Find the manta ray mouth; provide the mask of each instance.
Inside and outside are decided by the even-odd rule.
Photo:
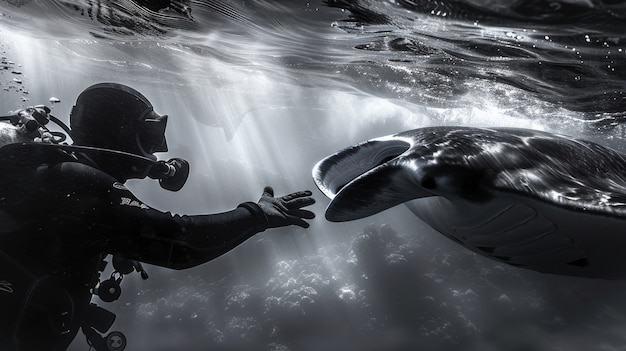
[[[317,186],[331,201],[326,211],[326,217],[329,221],[340,222],[363,218],[369,216],[418,196],[411,183],[413,178],[407,170],[403,157],[411,148],[413,144],[411,140],[394,136],[389,136],[381,138],[374,139],[340,151],[324,159],[316,164],[313,170],[313,177]]]
[[[327,157],[316,164],[313,169],[313,177],[315,182],[318,187],[328,198],[333,199],[340,191],[358,178],[398,157],[410,149],[411,145],[408,141],[387,137],[383,137],[365,142],[343,150]]]

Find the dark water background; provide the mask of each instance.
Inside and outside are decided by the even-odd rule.
[[[59,98],[52,112],[65,121],[75,98],[84,88],[99,81],[115,81],[136,87],[152,101],[157,112],[170,115],[168,133],[170,152],[161,157],[185,157],[193,166],[189,182],[180,193],[166,193],[149,181],[130,183],[134,193],[153,207],[188,214],[215,212],[258,197],[264,184],[272,184],[279,193],[314,187],[309,172],[316,161],[338,149],[374,137],[429,125],[513,126],[540,129],[584,138],[626,151],[623,125],[626,108],[626,3],[619,1],[450,0],[332,1],[202,1],[0,0],[1,108],[6,111]],[[125,277],[123,299],[113,304],[98,303],[119,314],[114,328],[126,332],[132,350],[626,350],[626,287],[624,283],[545,275],[498,264],[468,252],[429,229],[402,206],[363,220],[342,224],[327,223],[322,216],[326,201],[318,191],[317,217],[310,230],[286,229],[263,232],[224,257],[186,272],[147,267],[152,278]],[[80,333],[70,350],[89,349]]]

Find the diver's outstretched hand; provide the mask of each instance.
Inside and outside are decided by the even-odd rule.
[[[293,193],[280,197],[274,197],[274,192],[272,187],[266,186],[258,203],[268,220],[268,227],[273,228],[293,225],[297,225],[304,228],[308,228],[309,224],[303,219],[311,219],[315,218],[315,213],[300,208],[314,204],[315,200],[311,197],[312,192],[307,190]]]

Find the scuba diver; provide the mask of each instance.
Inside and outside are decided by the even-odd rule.
[[[0,128],[0,160],[0,221],[0,351],[66,350],[81,328],[91,348],[100,351],[122,351],[126,345],[126,337],[116,330],[106,335],[116,316],[91,302],[92,296],[97,295],[104,301],[114,301],[119,297],[121,276],[137,270],[145,280],[147,276],[141,262],[179,270],[197,266],[226,253],[252,236],[267,229],[293,225],[308,228],[307,220],[315,217],[314,213],[302,208],[315,203],[310,191],[301,191],[275,198],[271,187],[266,187],[259,201],[242,203],[229,212],[203,215],[176,215],[151,208],[133,195],[123,184],[129,179],[157,178],[163,188],[173,191],[180,190],[187,179],[189,168],[187,161],[178,158],[158,162],[154,153],[168,151],[165,135],[167,115],[158,115],[149,101],[137,91],[127,86],[113,83],[101,83],[89,87],[80,94],[70,116],[70,130],[44,106],[31,107],[4,117],[6,128]],[[105,268],[107,255],[112,255],[114,271],[110,278],[101,281],[100,276]],[[64,133],[48,130],[44,125],[50,121],[57,123],[74,141],[67,145]]]

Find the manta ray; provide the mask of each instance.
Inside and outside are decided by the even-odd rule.
[[[595,143],[541,131],[513,128],[482,128],[445,126],[415,129],[370,140],[332,154],[316,164],[313,170],[313,178],[319,189],[331,200],[325,214],[328,221],[341,222],[364,218],[403,203],[418,217],[439,232],[474,252],[504,263],[546,273],[606,279],[626,279],[626,155]]]

